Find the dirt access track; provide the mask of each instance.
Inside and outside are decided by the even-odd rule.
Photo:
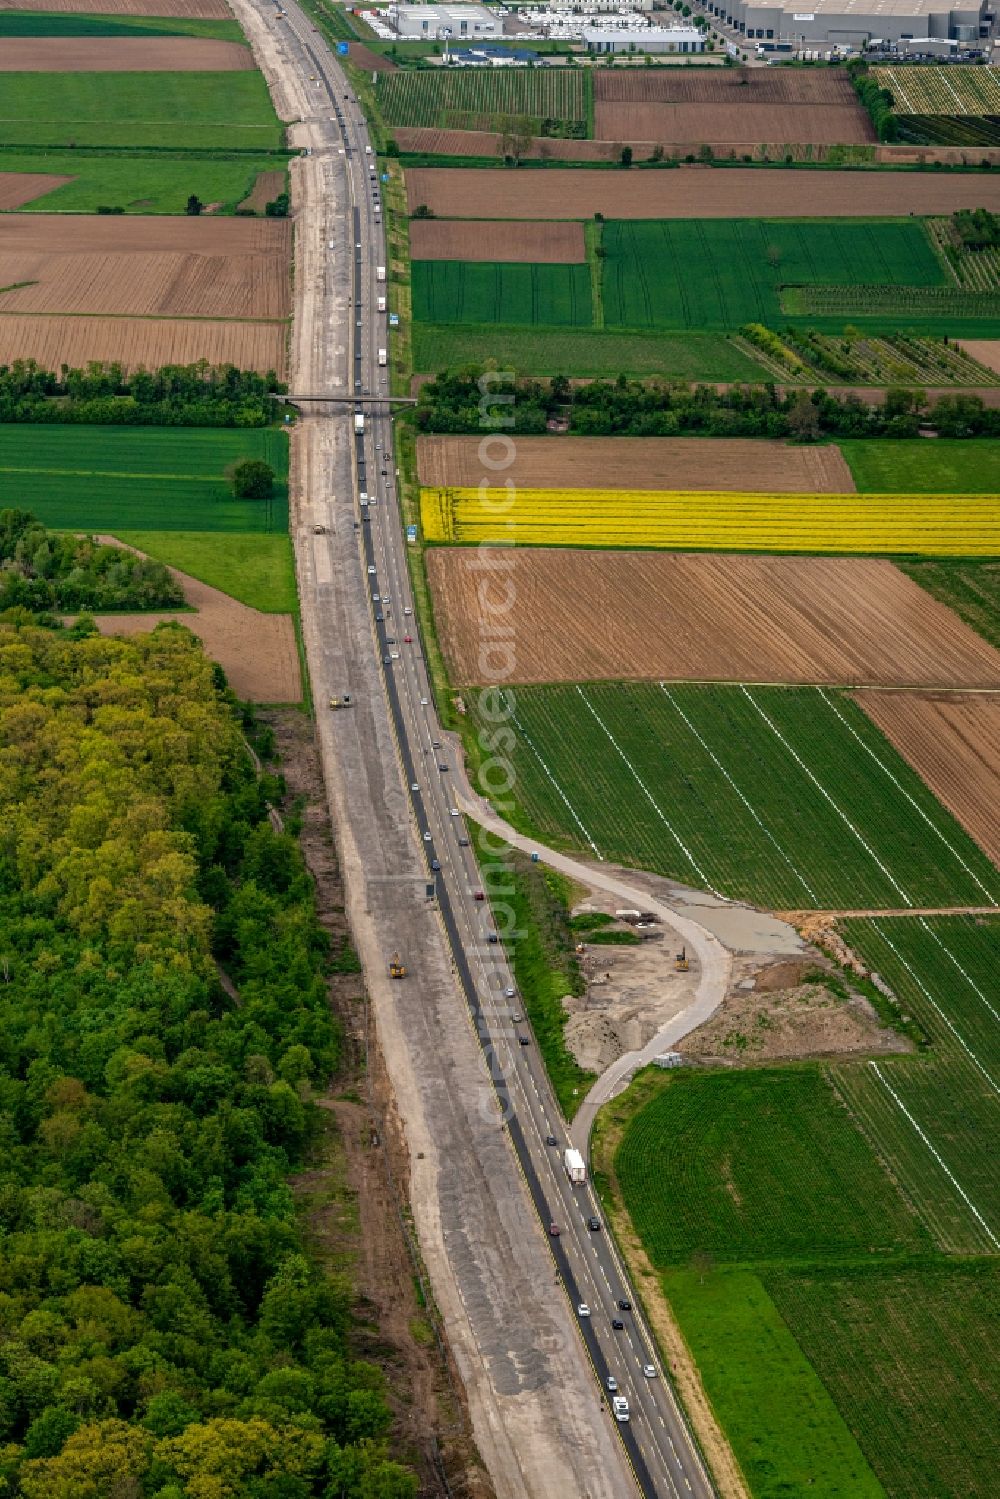
[[[288,220],[173,216],[130,217],[47,214],[0,216],[0,286],[12,289],[0,293],[0,312],[104,314],[222,318],[283,319],[290,315],[291,224]]]
[[[0,11],[22,11],[29,7],[32,12],[53,13],[77,13],[81,14],[154,16],[202,19],[233,19],[233,13],[225,0],[30,0],[30,6],[27,0],[0,0]]]
[[[486,479],[491,485],[510,481],[532,488],[586,488],[598,482],[604,489],[647,489],[801,493],[806,492],[847,493],[855,491],[854,479],[838,447],[796,447],[760,439],[692,438],[517,437],[514,459],[508,463],[507,438],[422,435],[416,440],[420,484],[438,487],[473,487]]]
[[[590,172],[572,168],[514,172],[499,168],[413,168],[406,173],[409,211],[425,203],[438,218],[478,219],[591,219],[598,210],[607,218],[719,218],[872,217],[952,214],[956,209],[981,207],[1000,213],[1000,180],[977,175],[946,177],[931,174],[761,168],[686,167],[638,172]]]
[[[665,144],[700,141],[711,144],[744,143],[846,144],[874,142],[878,137],[847,76],[838,70],[804,71],[753,69],[719,69],[708,72],[660,68],[652,69],[599,69],[594,72],[595,137],[609,141],[649,141]]]
[[[238,698],[265,703],[298,703],[303,693],[294,624],[291,615],[265,614],[186,574],[171,568],[167,569],[183,589],[185,601],[196,613],[152,613],[95,615],[96,626],[103,635],[134,635],[151,631],[158,623],[172,619],[188,628],[201,640],[207,655],[220,664]],[[115,536],[101,536],[98,540],[121,547]]]
[[[426,559],[439,638],[455,685],[472,685],[484,681],[479,659],[483,640],[494,638],[498,622],[512,631],[513,683],[601,680],[705,680],[1000,689],[1000,654],[948,609],[885,560],[547,549],[430,548]]]
[[[569,222],[463,221],[413,219],[410,225],[409,237],[411,260],[456,260],[480,262],[582,263],[586,258],[583,224]]]
[[[250,49],[238,43],[195,37],[152,37],[6,37],[0,50],[0,72],[148,72],[249,70],[255,67]]]
[[[860,706],[991,859],[1000,869],[1000,697],[927,696],[923,695],[863,693],[856,696]]]

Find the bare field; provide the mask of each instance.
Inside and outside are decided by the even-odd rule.
[[[37,215],[0,217],[0,285],[15,289],[0,293],[0,312],[40,314],[65,313],[103,313],[136,316],[279,319],[290,315],[291,224],[286,220],[185,218]]]
[[[225,0],[30,0],[30,6],[27,0],[0,0],[0,11],[22,11],[28,8],[33,12],[178,17],[196,19],[233,19],[233,13]]]
[[[350,42],[348,46],[348,53],[351,63],[367,72],[393,72],[397,70],[397,66],[391,59],[380,53],[373,51],[362,43]]]
[[[860,107],[849,79],[840,69],[809,70],[746,68],[722,68],[709,70],[658,68],[596,69],[593,75],[595,105],[614,102],[673,103],[752,106],[757,105],[783,105]]]
[[[238,206],[242,209],[264,214],[268,202],[272,201],[285,190],[286,174],[282,171],[270,171],[258,173],[252,191]]]
[[[1000,865],[1000,699],[865,693],[856,696],[860,706],[995,864]]]
[[[159,622],[172,619],[190,629],[201,641],[207,655],[222,665],[232,689],[242,699],[270,703],[300,701],[303,693],[293,619],[288,615],[262,613],[194,578],[171,568],[170,573],[182,586],[186,603],[196,610],[197,614],[157,613],[97,615],[94,620],[101,634],[130,636],[151,631]],[[114,537],[101,538],[114,543]]]
[[[409,210],[424,202],[441,218],[590,219],[597,210],[607,218],[866,217],[950,214],[957,209],[982,207],[1000,213],[1000,180],[978,176],[945,177],[928,175],[742,168],[686,168],[638,173],[589,173],[570,169],[527,172],[467,168],[413,168],[406,173]]]
[[[508,220],[481,222],[415,219],[410,224],[410,252],[412,260],[449,260],[505,262],[583,263],[586,258],[583,225],[566,221],[547,224],[535,222],[520,223]]]
[[[401,153],[432,154],[465,157],[498,158],[501,137],[498,133],[455,129],[438,129],[427,127],[393,127],[392,133]],[[593,161],[618,161],[620,146],[610,141],[533,137],[528,150],[524,153],[526,159]],[[633,158],[637,161],[648,159],[654,149],[652,144],[637,143]]]
[[[480,683],[479,654],[492,597],[512,626],[513,681],[521,684],[617,678],[1000,688],[1000,653],[885,560],[523,549],[430,548],[426,557],[439,636],[455,685]]]
[[[1000,375],[1000,340],[974,340],[962,339],[958,341],[963,350],[972,358],[982,365]]]
[[[141,367],[153,369],[170,364],[188,364],[204,358],[211,364],[228,364],[265,373],[272,369],[282,378],[287,372],[287,323],[97,317],[20,316],[0,313],[0,362],[9,363],[16,359],[35,359],[42,368],[58,370],[62,362],[74,367],[84,367],[88,361],[119,362],[129,370]]]
[[[253,69],[254,63],[250,48],[234,42],[194,37],[7,37],[0,49],[0,72],[128,72],[235,71]]]
[[[778,441],[702,438],[517,437],[515,460],[508,465],[506,450],[488,448],[482,457],[480,437],[423,435],[417,437],[418,474],[422,485],[445,487],[473,487],[486,478],[493,484],[508,480],[532,488],[585,488],[597,482],[605,489],[670,489],[715,491],[849,493],[856,488],[849,468],[837,446],[793,447]],[[486,470],[483,460],[505,463],[501,471]]]
[[[595,132],[600,140],[652,142],[665,145],[699,141],[718,146],[744,143],[814,145],[871,143],[878,139],[867,115],[857,110],[836,106],[746,104],[624,103],[595,103]]]
[[[29,202],[74,180],[72,176],[35,173],[8,173],[0,172],[0,211],[16,209]]]

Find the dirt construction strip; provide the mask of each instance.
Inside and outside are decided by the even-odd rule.
[[[856,701],[994,863],[1000,868],[1000,698],[929,697],[924,695],[858,693]]]
[[[799,493],[803,492],[848,493],[856,489],[848,466],[837,446],[795,447],[781,442],[731,438],[547,437],[518,436],[512,460],[504,438],[492,443],[478,437],[422,435],[416,440],[420,484],[444,487],[470,487],[486,479],[494,484],[498,470],[487,466],[502,461],[499,478],[534,488],[585,488],[597,482],[606,489],[723,490]]]
[[[429,549],[427,563],[441,645],[454,683],[467,686],[482,681],[483,622],[494,616],[510,634],[504,660],[512,663],[509,681],[523,684],[583,680],[705,680],[1000,689],[1000,652],[887,561],[875,559],[725,555],[617,551],[448,547]]]
[[[414,219],[409,226],[410,253],[413,260],[453,260],[498,262],[583,263],[586,257],[583,225],[570,222],[551,223],[504,221],[454,221]]]
[[[252,69],[254,65],[250,49],[238,43],[197,37],[5,37],[0,51],[0,72],[106,72],[231,71]]]
[[[949,178],[929,174],[737,168],[685,168],[613,173],[552,168],[542,171],[518,172],[501,169],[415,168],[406,173],[410,212],[422,202],[441,218],[590,219],[598,211],[608,218],[866,217],[870,216],[949,215],[957,209],[982,207],[1000,213],[1000,181],[975,175]]]

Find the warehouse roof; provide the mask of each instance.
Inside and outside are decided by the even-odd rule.
[[[849,16],[921,18],[931,14],[947,13],[953,10],[979,10],[979,0],[963,4],[961,0],[783,0],[783,8],[786,12],[807,10],[814,15],[845,15]]]

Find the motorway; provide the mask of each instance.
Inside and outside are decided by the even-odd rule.
[[[408,892],[408,923],[442,923],[457,977],[495,1089],[495,1128],[508,1143],[538,1218],[579,1334],[575,1351],[604,1390],[611,1375],[630,1404],[630,1421],[612,1424],[640,1492],[665,1499],[708,1499],[714,1489],[662,1368],[610,1234],[587,1224],[603,1216],[590,1186],[571,1186],[562,1162],[569,1138],[528,1025],[521,1015],[502,941],[487,941],[493,922],[488,902],[474,898],[482,883],[469,831],[455,805],[456,751],[438,724],[412,601],[402,521],[396,499],[388,371],[377,363],[377,350],[390,348],[386,314],[377,311],[377,298],[388,293],[375,268],[386,264],[385,240],[364,116],[331,52],[303,13],[290,2],[275,23],[284,33],[284,60],[297,60],[331,125],[348,184],[347,231],[321,273],[350,307],[350,337],[344,341],[339,381],[328,392],[333,398],[354,392],[365,430],[357,432],[351,407],[331,407],[326,420],[353,455],[353,521],[339,529],[340,561],[358,569],[351,590],[356,604],[349,631],[362,643],[367,634],[381,674],[393,743],[379,750],[399,763],[379,766],[386,802],[403,808],[425,866],[425,889],[419,900]],[[408,805],[399,803],[397,781],[400,769]],[[315,573],[300,569],[300,585],[315,583]]]

